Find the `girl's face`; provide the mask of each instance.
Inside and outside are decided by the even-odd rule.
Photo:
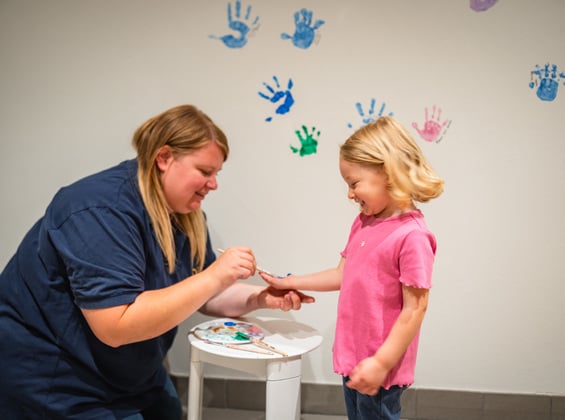
[[[175,157],[168,146],[164,146],[159,153],[156,160],[157,166],[161,173],[161,181],[164,195],[171,213],[187,214],[201,207],[201,203],[210,190],[218,189],[217,174],[222,168],[224,160],[224,155],[220,147],[213,141],[193,152]]]
[[[363,165],[349,162],[341,159],[339,164],[341,174],[348,187],[348,198],[354,201],[360,205],[361,212],[366,215],[372,215],[378,217],[388,217],[397,213],[399,208],[391,198],[387,189],[387,178],[383,171]]]

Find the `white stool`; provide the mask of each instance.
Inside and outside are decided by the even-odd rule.
[[[201,420],[202,404],[203,369],[205,363],[216,365],[249,373],[266,379],[266,420],[285,420],[300,419],[300,392],[302,356],[318,347],[322,341],[322,337],[317,330],[307,325],[293,321],[264,317],[244,317],[237,320],[253,323],[259,326],[265,334],[264,341],[288,354],[288,358],[280,355],[267,355],[248,352],[207,343],[197,338],[189,332],[188,337],[191,348],[188,401],[188,420]],[[217,322],[234,321],[226,318],[217,320]],[[194,328],[202,326],[209,323],[204,323]]]

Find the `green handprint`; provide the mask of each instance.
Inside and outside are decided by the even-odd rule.
[[[299,153],[300,156],[315,154],[317,151],[317,147],[318,141],[313,136],[319,137],[320,131],[313,127],[310,132],[308,130],[306,126],[302,124],[302,133],[300,130],[296,130],[295,132],[302,146],[299,148],[290,145],[290,149],[291,149],[293,153]]]

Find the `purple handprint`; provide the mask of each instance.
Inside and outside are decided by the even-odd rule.
[[[485,11],[491,8],[498,1],[496,0],[470,0],[470,8],[475,11],[480,12]]]
[[[432,142],[436,141],[440,135],[443,129],[448,123],[448,119],[445,119],[441,124],[441,114],[442,110],[434,105],[432,109],[432,113],[431,118],[429,117],[428,108],[425,108],[425,120],[423,129],[421,131],[418,127],[418,124],[415,122],[412,123],[412,127],[414,127],[418,133],[425,141]]]

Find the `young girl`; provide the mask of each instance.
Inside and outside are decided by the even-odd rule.
[[[443,193],[443,182],[430,167],[420,149],[407,131],[394,118],[382,117],[355,132],[340,148],[340,172],[348,187],[348,197],[360,205],[360,213],[354,220],[346,247],[341,253],[341,258],[338,267],[307,275],[276,278],[260,272],[266,282],[277,288],[322,291],[340,290],[333,355],[334,371],[343,376],[345,400],[349,419],[400,419],[400,398],[404,389],[413,383],[419,332],[427,306],[436,246],[435,236],[427,229],[422,213],[415,207],[415,202],[427,202]]]

